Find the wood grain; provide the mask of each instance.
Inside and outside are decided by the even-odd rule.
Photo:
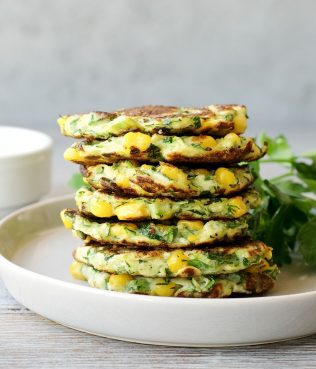
[[[286,342],[260,346],[221,348],[188,348],[142,345],[102,338],[75,331],[57,324],[33,313],[19,304],[9,295],[0,281],[0,368],[43,368],[47,369],[54,368],[135,368],[139,369],[148,368],[160,368],[199,369],[212,367],[221,368],[249,368],[254,369],[279,368],[316,368],[316,336]]]

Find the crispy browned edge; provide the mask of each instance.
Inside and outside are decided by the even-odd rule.
[[[226,236],[223,238],[218,240],[214,239],[208,242],[202,243],[196,245],[192,243],[188,245],[176,246],[171,246],[171,244],[166,242],[160,242],[158,245],[160,247],[165,247],[170,249],[181,248],[200,247],[204,247],[221,244],[225,244],[234,241],[238,241],[244,239],[247,235],[247,229],[243,230],[240,230],[238,234],[236,234],[233,238],[229,238]],[[140,242],[136,243],[125,241],[118,241],[116,242],[112,241],[112,244],[122,245],[128,247],[138,247],[157,248],[157,245],[158,244],[151,244],[148,242]],[[97,240],[90,236],[84,235],[85,237],[82,239],[88,239],[88,241],[93,240],[102,244],[108,244],[108,242]]]
[[[155,163],[162,160],[169,163],[204,164],[231,164],[249,160],[250,161],[258,160],[266,154],[266,149],[265,145],[260,151],[260,154],[247,159],[247,154],[252,153],[253,141],[248,141],[244,148],[232,148],[228,150],[214,151],[209,151],[198,157],[190,157],[178,154],[169,154],[167,159],[159,157],[155,158],[149,158],[148,151],[144,152],[140,152],[137,148],[131,148],[131,158],[126,158],[114,153],[111,154],[95,155],[86,156],[83,160],[73,162],[87,166],[92,166],[98,164],[111,164],[121,160],[136,160],[140,162],[150,162]],[[83,147],[81,143],[76,143],[76,149],[80,151],[84,151]]]
[[[133,179],[133,183],[140,186],[144,190],[148,192],[154,194],[158,194],[155,196],[151,196],[147,195],[147,197],[153,198],[156,197],[161,197],[161,192],[165,193],[170,192],[170,196],[164,196],[162,197],[178,198],[183,198],[202,197],[200,193],[193,191],[181,191],[181,190],[171,186],[168,190],[162,185],[154,182],[152,179],[145,176],[138,175],[134,181]],[[107,191],[105,192],[115,194],[117,195],[138,197],[139,196],[137,192],[131,188],[122,188],[112,181],[108,180],[103,177],[99,182],[97,186],[90,181],[89,180],[90,173],[88,168],[82,165],[81,164],[80,169],[81,173],[87,180],[91,186],[97,189]],[[214,196],[224,195],[227,196],[237,194],[247,189],[254,181],[253,175],[251,180],[241,186],[236,186],[236,188],[232,188],[227,192],[222,188],[214,192]],[[142,197],[146,197],[146,195],[142,195]]]
[[[207,107],[197,108],[184,108],[184,110],[189,109],[195,109],[199,111],[195,113],[188,113],[184,114],[179,111],[180,107],[157,105],[147,105],[145,106],[122,109],[115,112],[103,112],[99,111],[91,112],[100,115],[98,120],[107,119],[113,120],[120,115],[128,115],[132,117],[138,117],[152,119],[158,119],[180,117],[184,116],[189,117],[198,117],[202,119],[207,119],[216,115]],[[207,127],[201,128],[198,129],[198,133],[201,134],[209,132],[216,136],[217,135],[221,136],[230,132],[234,129],[234,125],[233,121],[219,121],[214,123],[211,129]],[[155,133],[164,133],[172,132],[181,135],[192,133],[193,135],[196,131],[195,127],[184,129],[174,129],[170,130],[157,127],[157,129],[153,128],[150,132]],[[77,138],[84,138],[90,141],[98,138],[98,136],[87,133],[80,133],[66,136]],[[246,107],[243,105],[237,105],[232,104],[228,105],[216,105],[219,110],[225,110],[237,106]],[[137,129],[127,129],[121,133],[124,134],[133,131],[140,131]],[[65,115],[68,117],[72,115]]]
[[[256,294],[256,295],[265,293],[269,290],[274,286],[274,282],[272,278],[265,274],[261,273],[256,274],[248,273],[242,273],[246,281],[246,288],[249,293],[244,296],[248,296],[252,294]],[[209,292],[198,292],[193,294],[193,295],[185,292],[177,294],[176,298],[177,297],[195,297],[212,298],[229,297],[227,296],[223,296],[223,291],[221,285],[217,282]],[[241,294],[235,293],[230,296],[240,295]]]
[[[261,253],[268,248],[263,242],[259,241],[249,241],[248,243],[244,242],[240,244],[232,245],[228,245],[225,247],[203,248],[205,249],[197,248],[192,248],[189,250],[193,250],[197,253],[207,253],[212,252],[217,254],[224,255],[228,254],[230,250],[237,247],[240,248],[247,248],[251,256]],[[136,253],[138,258],[149,257],[155,258],[156,257],[160,257],[160,254],[166,251],[171,251],[167,248],[154,248],[156,249],[144,248],[141,249],[137,248],[123,248],[119,245],[113,245],[103,246],[97,243],[90,243],[89,245],[85,245],[82,247],[90,246],[96,248],[102,248],[107,250],[112,254],[118,254],[122,253],[125,254],[129,252]],[[196,268],[192,266],[186,266],[177,277],[187,278],[201,275],[201,272]],[[76,248],[72,253],[74,260],[79,261],[76,256]],[[102,269],[98,268],[97,270],[106,272],[111,273],[106,267]],[[93,268],[94,266],[89,263],[85,263]],[[249,251],[249,247],[253,247],[253,249]],[[175,276],[173,273],[171,275]]]
[[[175,248],[183,248],[204,247],[216,245],[221,244],[226,244],[230,242],[244,240],[248,239],[248,228],[246,227],[238,231],[232,239],[226,236],[220,239],[213,239],[208,242],[200,243],[199,244],[191,243],[187,245],[175,246],[171,246],[170,247],[171,243],[165,242],[161,242],[153,244],[149,242],[130,242],[126,240],[120,241],[112,241],[111,244],[116,245],[122,245],[128,247],[146,247],[150,248],[165,247],[174,249]],[[81,215],[78,210],[70,209],[65,209],[66,213],[73,215],[77,214],[94,222],[99,223],[104,222],[104,219],[93,217],[89,217],[85,215]],[[100,244],[105,245],[109,243],[108,241],[98,240],[93,237],[80,232],[81,234],[81,239],[88,243],[92,241]],[[164,222],[162,221],[151,220],[145,222],[151,225],[159,224],[163,223],[167,224],[172,225],[171,221]],[[247,222],[248,215],[243,216],[237,220],[246,219]],[[134,222],[123,221],[125,222],[116,222],[110,223],[123,223],[125,224],[132,223]],[[160,240],[153,239],[153,241],[158,241]],[[208,221],[204,221],[205,223]]]
[[[78,116],[91,113],[99,114],[100,119],[108,118],[113,119],[120,115],[136,116],[146,118],[157,118],[176,117],[180,117],[184,116],[189,117],[193,117],[210,118],[215,116],[216,114],[211,110],[207,107],[179,107],[175,106],[153,105],[146,105],[142,106],[129,108],[124,108],[113,112],[95,111],[78,114],[73,114],[74,115]],[[245,108],[245,105],[229,104],[225,105],[215,104],[219,112],[220,111],[227,110],[233,108],[237,106]],[[199,112],[193,113],[188,113],[188,110],[196,110]],[[68,114],[64,117],[69,117],[73,115],[72,114]],[[181,113],[181,111],[186,111],[186,113]]]
[[[118,114],[122,114],[136,117],[135,116],[147,118],[158,118],[175,117],[183,117],[181,116],[191,117],[210,118],[215,116],[216,114],[207,107],[184,107],[182,108],[174,106],[154,105],[147,105],[145,106],[122,109],[116,112]],[[230,109],[238,105],[230,104],[232,105],[216,105],[219,111]],[[189,113],[186,111],[191,110],[197,110],[197,113]],[[181,109],[186,112],[185,114],[181,113]],[[243,105],[239,105],[237,106],[246,107]]]
[[[98,120],[106,119],[110,119],[111,120],[116,118],[117,116],[117,114],[112,112],[96,111],[92,111],[94,112],[87,112],[83,113],[71,114],[60,115],[60,117],[64,117],[68,118],[73,116],[74,117],[82,116],[86,114],[98,114]]]
[[[198,253],[212,252],[225,255],[229,253],[231,249],[240,248],[246,248],[253,247],[250,253],[251,256],[257,253],[261,250],[268,248],[268,247],[264,242],[255,240],[247,240],[242,242],[231,244],[233,243],[227,243],[225,246],[205,247],[203,249],[194,247],[187,247],[186,250],[193,250]],[[136,252],[140,257],[145,256],[153,257],[157,257],[162,253],[160,252],[170,251],[170,248],[166,247],[156,247],[155,249],[143,247],[144,248],[132,247],[126,248],[119,244],[118,245],[108,244],[103,244],[96,242],[91,241],[84,244],[83,247],[89,246],[92,247],[97,248],[101,247],[112,253],[117,253]],[[175,248],[172,249],[175,250]]]
[[[263,273],[256,273],[238,272],[245,280],[247,293],[242,294],[233,292],[231,295],[225,296],[223,289],[220,283],[216,283],[211,289],[210,291],[204,292],[196,292],[192,293],[183,291],[179,293],[173,297],[198,298],[220,298],[232,296],[238,296],[261,295],[273,288],[274,284],[274,280],[269,276]],[[193,277],[192,275],[188,275],[187,278]],[[180,278],[186,278],[185,276]]]

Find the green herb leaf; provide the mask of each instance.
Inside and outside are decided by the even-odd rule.
[[[188,265],[191,266],[192,266],[202,271],[208,268],[209,266],[205,263],[197,259],[192,259],[188,261]]]
[[[316,266],[316,216],[303,225],[300,230],[297,236],[298,248],[299,251],[302,255],[304,259],[308,264]]]
[[[265,134],[261,134],[259,140],[261,143],[266,142],[268,143],[268,152],[267,157],[268,159],[279,160],[287,160],[289,161],[293,159],[293,153],[291,149],[287,140],[284,135],[280,135],[273,139]]]
[[[273,255],[274,259],[277,263],[282,264],[285,262],[288,263],[291,261],[289,253],[288,245],[286,244],[283,229],[284,228],[285,216],[288,210],[288,205],[282,205],[276,212],[272,218],[270,225],[267,230],[264,241],[273,248]]]

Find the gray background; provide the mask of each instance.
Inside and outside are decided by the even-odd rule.
[[[249,135],[264,131],[274,135],[280,132],[286,132],[296,151],[311,149],[315,146],[316,121],[315,112],[316,86],[316,20],[316,2],[312,0],[238,0],[208,1],[196,0],[150,1],[142,0],[92,1],[64,0],[0,0],[0,35],[1,47],[0,78],[1,82],[0,97],[1,124],[33,127],[49,133],[55,139],[55,183],[57,176],[64,184],[68,175],[76,170],[75,166],[61,162],[62,151],[73,141],[60,137],[55,121],[58,114],[96,110],[108,110],[144,104],[206,105],[212,103],[244,103],[249,107]]]

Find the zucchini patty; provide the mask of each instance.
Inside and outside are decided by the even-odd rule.
[[[251,273],[243,272],[219,275],[201,276],[190,278],[150,278],[137,276],[133,276],[126,274],[116,275],[98,271],[90,266],[74,261],[70,268],[71,274],[76,278],[82,280],[87,280],[90,286],[111,291],[159,296],[218,298],[223,297],[227,297],[236,294],[260,294],[267,291],[273,287],[274,283],[273,270],[272,275],[269,270],[262,273]]]
[[[79,142],[74,144],[64,152],[64,159],[77,163],[87,165],[93,165],[103,163],[113,163],[119,160],[130,159],[137,160],[141,162],[149,162],[153,163],[163,161],[174,163],[214,163],[218,164],[223,163],[236,163],[244,161],[253,161],[262,157],[266,152],[266,145],[262,149],[256,145],[253,139],[239,136],[234,133],[230,133],[222,138],[215,139],[211,136],[166,136],[155,134],[151,136],[138,132],[130,132],[122,136],[109,138],[103,141]]]
[[[254,179],[247,166],[232,168],[202,169],[196,169],[181,167],[177,167],[171,164],[161,162],[159,165],[138,164],[136,161],[121,161],[112,165],[101,164],[94,166],[80,168],[86,182],[96,189],[105,190],[109,193],[114,193],[123,195],[153,197],[192,198],[192,197],[205,196],[209,197],[223,195],[225,196],[235,194],[248,188],[252,183]]]
[[[112,136],[120,136],[128,132],[158,133],[171,134],[206,134],[222,136],[230,132],[240,134],[245,131],[247,124],[247,114],[246,107],[241,105],[211,105],[204,108],[184,108],[165,106],[146,106],[138,108],[127,109],[112,113],[100,112],[93,112],[85,114],[66,115],[61,117],[57,121],[63,135],[70,136],[76,138],[101,139],[106,139]]]
[[[137,223],[111,222],[97,221],[85,216],[79,214],[74,210],[66,209],[61,212],[61,217],[66,228],[72,229],[75,235],[86,240],[90,239],[102,243],[106,243],[137,246],[157,247],[161,246],[172,247],[192,247],[196,245],[210,245],[219,242],[235,240],[248,235],[248,217],[242,217],[238,219],[225,221],[215,220],[204,222],[197,220],[181,220],[176,223],[167,224],[147,222]]]
[[[198,199],[183,199],[177,200],[166,198],[148,198],[144,197],[128,198],[102,192],[97,190],[93,190],[83,187],[78,190],[75,197],[77,207],[82,214],[103,218],[109,218],[114,216],[121,220],[134,220],[132,221],[151,219],[167,220],[172,218],[181,219],[199,219],[203,220],[218,219],[231,219],[238,218],[248,213],[253,209],[260,205],[260,195],[254,190],[250,190],[239,196],[228,198]]]
[[[153,249],[132,249],[119,246],[101,246],[98,244],[93,244],[77,248],[73,253],[74,259],[80,262],[88,264],[97,270],[115,274],[122,274],[137,275],[147,277],[190,277],[203,275],[235,273],[250,267],[257,272],[262,272],[267,269],[270,269],[270,263],[272,256],[272,249],[259,241],[250,241],[240,245],[230,245],[222,247],[195,249],[177,249],[171,250],[167,248]]]

